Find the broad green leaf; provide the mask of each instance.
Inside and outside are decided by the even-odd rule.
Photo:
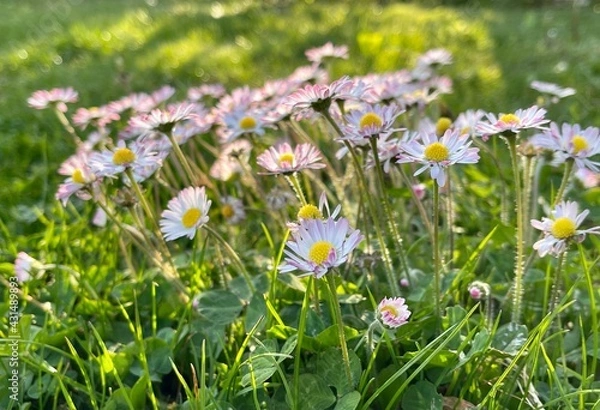
[[[231,292],[224,290],[213,290],[201,293],[197,300],[197,312],[214,324],[227,325],[231,324],[238,316],[242,308],[242,304],[239,298]]]
[[[246,310],[245,323],[245,332],[248,333],[258,322],[261,318],[267,316],[267,308],[265,300],[263,295],[259,293],[255,293],[252,297],[248,306]],[[257,330],[258,331],[262,331],[264,328],[264,320]]]
[[[320,376],[313,374],[302,374],[299,378],[299,408],[303,410],[325,410],[336,402],[336,398],[331,390]]]
[[[353,391],[360,378],[361,372],[361,365],[360,360],[353,350],[349,350],[350,368],[353,381],[351,386],[345,371],[345,364],[343,360],[341,349],[335,348],[330,348],[318,355],[316,364],[317,372],[325,381],[330,386],[335,387],[338,396],[344,395]]]
[[[147,380],[147,376],[145,375],[140,378],[134,385],[130,391],[130,399],[135,409],[141,409],[145,408],[146,397],[147,387],[148,387]]]
[[[422,380],[411,386],[407,389],[402,399],[402,406],[404,409],[443,410],[443,398],[437,391],[434,385],[426,380]]]
[[[316,340],[325,347],[331,347],[339,345],[339,337],[337,325],[334,325],[329,327],[316,336]],[[355,337],[359,336],[359,332],[355,329],[345,326],[344,327],[344,333],[347,341]]]
[[[339,399],[336,404],[334,410],[355,410],[358,406],[362,397],[358,391],[352,391]]]
[[[509,323],[499,327],[494,335],[491,346],[496,349],[510,355],[516,354],[527,340],[528,330],[525,325],[518,325],[513,323]]]

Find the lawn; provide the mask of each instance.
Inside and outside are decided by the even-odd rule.
[[[591,409],[600,406],[598,299],[600,243],[600,188],[574,178],[572,166],[597,166],[590,162],[554,161],[541,140],[524,141],[551,122],[582,125],[569,141],[572,156],[600,146],[597,128],[600,123],[600,4],[520,5],[517,1],[446,2],[308,1],[60,0],[53,2],[3,0],[0,53],[0,274],[2,278],[0,369],[1,408],[60,409],[180,408],[185,409],[470,409]],[[35,110],[26,103],[35,90],[74,87],[80,99],[69,107],[68,120],[79,107],[98,107],[133,93],[150,93],[166,85],[175,88],[169,103],[185,100],[191,87],[219,83],[233,96],[206,102],[224,117],[242,106],[246,115],[234,118],[228,128],[197,106],[163,115],[179,117],[150,127],[164,134],[167,148],[148,157],[131,144],[116,146],[117,136],[136,113],[123,111],[96,148],[124,167],[112,174],[69,173],[93,192],[93,202],[71,196],[63,205],[54,197],[65,177],[56,171],[76,151],[72,137],[52,110]],[[311,118],[283,117],[266,126],[251,112],[267,109],[268,101],[244,103],[244,86],[259,90],[267,81],[288,78],[297,67],[309,65],[304,51],[328,43],[348,46],[348,58],[326,60],[327,86],[344,75],[369,81],[406,68],[412,71],[430,49],[446,49],[453,59],[433,69],[452,80],[452,90],[423,101],[422,89],[394,106],[366,108],[367,94],[311,106]],[[489,116],[488,132],[459,127],[461,113],[478,109],[517,121],[518,134],[496,129]],[[316,152],[309,170],[273,171],[307,153],[286,151],[262,154],[283,138],[295,146],[310,144]],[[212,164],[224,155],[225,141],[245,141],[251,148],[237,158],[232,177],[218,176]],[[529,86],[534,79],[574,88],[577,93],[552,104]],[[350,132],[393,125],[435,138],[395,130],[367,138],[341,142]],[[18,336],[18,401],[5,393],[11,385],[13,329]],[[197,136],[174,145],[166,137],[198,117]],[[518,110],[544,104],[546,122],[529,126]],[[18,252],[28,252],[31,278],[16,281],[14,274]],[[163,210],[192,201],[195,205],[169,225]],[[307,83],[295,83],[292,90],[277,82],[271,98],[287,98]],[[451,157],[445,180],[429,170]],[[463,150],[455,153],[448,139],[438,140],[445,131]],[[107,214],[107,223],[91,222],[99,210]],[[95,127],[76,131],[84,141]],[[146,166],[136,170],[133,163],[144,156]],[[577,211],[560,200],[577,201]],[[342,146],[349,152],[342,158],[335,153]],[[457,136],[469,132],[469,143]]]

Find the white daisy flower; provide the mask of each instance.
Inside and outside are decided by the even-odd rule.
[[[379,304],[377,310],[378,316],[383,324],[392,328],[396,328],[406,323],[411,315],[410,311],[405,303],[405,298],[397,297],[389,298],[385,297]]]
[[[561,201],[551,213],[551,218],[544,217],[541,221],[531,219],[531,226],[544,232],[544,238],[534,243],[533,248],[538,251],[540,257],[550,254],[557,256],[566,250],[567,245],[571,242],[581,242],[585,238],[585,234],[600,234],[600,226],[584,230],[578,229],[585,218],[589,213],[589,210],[585,210],[578,214],[578,203],[569,201]]]
[[[127,169],[131,169],[137,182],[140,182],[148,177],[162,165],[162,158],[155,151],[151,151],[148,145],[142,142],[134,142],[128,146],[124,141],[119,141],[116,147],[112,150],[105,150],[101,152],[95,152],[91,154],[88,164],[97,177],[114,177],[119,174],[122,174]]]
[[[543,129],[543,125],[549,122],[545,117],[547,110],[533,106],[527,109],[519,109],[512,113],[502,113],[497,116],[491,113],[485,114],[488,121],[480,121],[476,128],[477,133],[486,139],[491,135],[502,134],[518,134],[521,130],[533,128]]]
[[[227,222],[231,224],[237,224],[241,222],[246,219],[246,214],[244,208],[243,202],[239,199],[231,196],[227,196],[221,199],[221,213]]]
[[[576,94],[576,90],[572,88],[568,87],[564,88],[557,85],[553,83],[538,81],[533,81],[529,84],[531,88],[541,93],[546,94],[550,96],[553,103],[558,103],[559,99],[574,95]]]
[[[347,261],[349,254],[364,238],[360,231],[351,229],[348,220],[343,218],[336,221],[331,218],[324,220],[318,218],[302,220],[296,231],[291,233],[291,239],[286,243],[287,247],[284,251],[287,256],[282,265],[279,266],[279,271],[284,273],[298,270],[305,272],[299,276],[313,275],[317,278],[321,278],[332,268],[339,266]]]
[[[320,169],[325,167],[325,164],[321,163],[321,155],[318,149],[312,145],[307,143],[297,145],[294,149],[287,143],[283,143],[275,147],[271,147],[266,151],[257,157],[257,164],[269,171],[264,174],[290,174],[307,169]]]
[[[477,163],[479,159],[479,149],[470,147],[472,142],[467,135],[461,135],[459,131],[448,129],[439,140],[435,133],[419,133],[417,138],[412,139],[402,145],[403,152],[398,157],[397,163],[408,163],[417,162],[425,165],[415,172],[415,176],[420,174],[429,169],[432,177],[440,187],[444,187],[446,180],[445,168],[456,163],[465,163],[470,164]]]
[[[183,190],[174,198],[169,201],[167,209],[162,212],[159,223],[161,231],[166,241],[170,241],[185,236],[192,240],[199,229],[208,222],[209,218],[208,213],[212,201],[208,200],[206,196],[204,187],[188,187]]]
[[[44,272],[44,265],[39,261],[24,252],[19,252],[14,262],[14,272],[18,282],[21,283],[27,282],[33,278],[39,278]]]
[[[577,124],[572,125],[565,122],[559,129],[558,124],[552,122],[549,129],[542,133],[534,135],[529,142],[536,147],[546,149],[554,152],[554,157],[552,164],[556,166],[563,163],[568,159],[573,159],[578,169],[582,169],[586,168],[595,172],[600,172],[600,163],[591,160],[590,158],[600,154],[600,130],[595,127],[590,127],[583,129]]]

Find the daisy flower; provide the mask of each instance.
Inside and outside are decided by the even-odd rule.
[[[198,108],[194,103],[180,103],[168,107],[166,110],[156,109],[147,114],[141,114],[130,119],[128,123],[130,127],[139,131],[142,136],[158,132],[163,133],[169,133],[177,123],[192,118]]]
[[[101,152],[95,152],[91,154],[88,162],[90,167],[97,177],[113,177],[124,172],[128,169],[131,169],[137,181],[137,176],[144,176],[148,177],[148,169],[157,170],[162,164],[162,158],[155,152],[150,150],[149,146],[141,142],[134,142],[128,146],[124,141],[119,141],[116,147],[112,150],[104,150]]]
[[[397,297],[390,298],[384,297],[379,304],[377,308],[377,314],[383,324],[392,328],[396,328],[407,323],[411,313],[408,307],[405,303],[405,298]]]
[[[318,64],[322,63],[324,59],[328,57],[335,58],[348,59],[348,46],[344,45],[338,46],[334,46],[332,42],[328,42],[320,47],[312,48],[304,52],[308,60],[314,63]]]
[[[563,163],[568,159],[573,159],[578,169],[582,169],[586,168],[595,172],[600,172],[600,163],[590,159],[600,153],[600,130],[595,127],[589,127],[584,130],[577,124],[572,125],[565,122],[559,129],[558,124],[552,122],[549,129],[539,134],[534,135],[530,140],[534,147],[546,149],[554,152],[554,158],[551,164],[558,165]]]
[[[538,251],[540,257],[550,254],[557,256],[566,250],[567,245],[571,242],[581,242],[585,238],[585,234],[600,234],[600,226],[585,230],[578,229],[585,218],[589,213],[589,210],[585,210],[579,214],[578,209],[578,203],[569,201],[561,201],[551,213],[551,218],[544,217],[541,221],[532,219],[531,224],[534,228],[543,231],[544,238],[534,243],[533,248]]]
[[[575,172],[575,176],[582,184],[586,188],[591,188],[595,187],[600,186],[600,173],[591,171],[585,168],[580,168]]]
[[[454,122],[454,128],[459,130],[461,134],[467,134],[471,137],[474,137],[476,134],[476,130],[477,126],[481,120],[485,115],[485,111],[479,109],[477,110],[468,110],[458,115],[458,116]]]
[[[357,140],[362,140],[378,136],[385,137],[394,132],[401,129],[392,127],[397,117],[405,111],[394,104],[388,105],[373,105],[367,104],[362,107],[347,114],[345,124],[342,128],[344,135],[343,139],[354,141]]]
[[[99,107],[83,108],[78,108],[72,118],[73,124],[82,130],[85,130],[89,124],[98,127],[103,128],[110,123],[119,120],[120,116],[117,112],[113,111],[109,105]]]
[[[448,65],[452,64],[453,60],[451,52],[445,49],[441,48],[432,49],[419,56],[417,60],[417,65],[433,66],[438,65]]]
[[[576,94],[576,90],[572,88],[568,87],[564,88],[557,85],[553,83],[538,81],[532,81],[530,84],[530,88],[540,92],[540,93],[548,95],[551,99],[551,102],[556,103],[562,98],[568,97]]]
[[[14,272],[18,282],[23,283],[30,280],[35,277],[36,278],[43,274],[44,270],[44,265],[39,261],[24,252],[19,252],[15,260],[14,265]]]
[[[209,219],[208,212],[210,208],[211,201],[207,199],[204,187],[188,187],[183,190],[174,198],[169,201],[167,209],[162,212],[160,222],[159,220],[160,229],[163,234],[166,241],[171,241],[184,236],[193,239],[197,230],[207,223]]]
[[[339,214],[341,210],[341,206],[339,203],[331,213],[326,194],[324,191],[320,197],[318,207],[309,203],[301,206],[297,214],[298,221],[313,219],[335,219]],[[288,222],[286,225],[291,232],[296,231],[300,225],[295,222]]]
[[[221,199],[221,213],[227,222],[233,224],[237,224],[246,219],[246,214],[244,209],[243,202],[239,199],[231,196],[227,196]]]
[[[288,143],[283,143],[275,147],[271,147],[266,151],[257,157],[257,164],[269,171],[261,174],[269,174],[273,175],[284,174],[291,174],[306,169],[320,169],[325,167],[325,164],[321,163],[321,158],[320,153],[317,148],[308,143],[297,145],[294,150]]]
[[[399,155],[397,163],[406,163],[417,162],[425,165],[417,170],[414,175],[418,175],[430,168],[431,177],[436,180],[439,186],[444,187],[446,180],[445,168],[456,163],[465,163],[470,164],[477,163],[479,159],[479,149],[470,147],[472,141],[465,135],[461,135],[459,131],[455,130],[447,130],[439,140],[435,133],[419,133],[416,138],[401,145],[404,152]]]
[[[74,103],[78,101],[78,93],[73,88],[69,87],[70,88],[56,88],[49,90],[39,90],[34,92],[27,100],[29,106],[36,109],[40,110],[48,108],[50,106],[54,106],[63,113],[67,111],[67,107],[66,103]]]
[[[198,87],[195,87],[188,89],[187,98],[192,101],[199,101],[205,97],[220,98],[225,95],[226,91],[224,86],[220,84],[216,83],[217,84],[204,84]]]
[[[295,112],[297,121],[309,117],[315,112],[324,112],[328,110],[332,102],[339,100],[343,100],[349,97],[351,92],[354,88],[354,83],[347,75],[329,85],[317,84],[310,84],[286,97],[281,103],[288,107],[291,112]]]
[[[347,219],[343,218],[336,221],[330,218],[326,220],[318,219],[302,220],[296,231],[291,233],[291,238],[287,243],[284,251],[287,256],[282,265],[279,266],[279,271],[283,273],[298,270],[304,272],[299,276],[313,275],[317,278],[322,278],[329,270],[338,266],[347,261],[349,254],[364,238],[359,231],[350,228]]]
[[[544,118],[547,110],[533,106],[527,109],[519,109],[512,113],[502,113],[497,116],[491,113],[486,113],[487,122],[483,121],[479,122],[476,129],[477,133],[486,139],[491,135],[501,134],[506,135],[517,134],[522,130],[532,128],[543,128],[542,126],[550,121]]]
[[[249,134],[253,133],[260,136],[264,135],[266,126],[269,126],[264,118],[263,111],[256,109],[237,109],[223,114],[220,121],[223,126],[217,131],[220,137],[221,143],[231,142],[244,134]]]

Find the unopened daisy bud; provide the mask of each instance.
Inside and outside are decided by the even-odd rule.
[[[402,278],[400,281],[400,286],[406,288],[408,288],[410,285],[410,283],[408,279],[406,278]]]
[[[474,281],[469,285],[468,290],[470,297],[475,300],[481,300],[490,293],[490,288],[488,284],[480,281]]]
[[[437,136],[442,136],[445,132],[447,130],[451,127],[452,123],[451,119],[447,117],[440,117],[437,122],[436,125],[436,132]]]
[[[410,317],[411,313],[405,303],[405,299],[400,297],[389,298],[385,297],[379,304],[377,310],[378,316],[383,324],[392,328],[396,328],[406,323]]]
[[[426,192],[426,188],[425,184],[416,184],[411,187],[415,195],[418,200],[422,200],[425,196]]]

